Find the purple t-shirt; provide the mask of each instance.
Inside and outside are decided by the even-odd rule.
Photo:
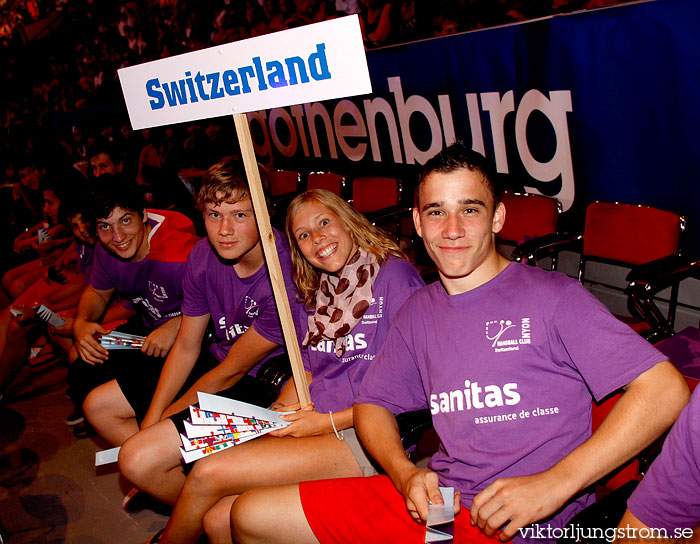
[[[689,403],[676,421],[665,442],[661,453],[651,466],[646,475],[628,501],[628,508],[641,521],[649,527],[656,529],[667,529],[669,538],[677,539],[682,536],[679,530],[693,528],[700,523],[700,388],[696,388]]]
[[[364,379],[355,402],[381,405],[396,414],[430,407],[434,426],[441,439],[441,447],[431,460],[430,468],[439,474],[440,484],[460,489],[465,506],[470,507],[474,496],[498,478],[528,475],[550,468],[591,435],[591,391],[597,400],[628,383],[666,357],[623,324],[577,282],[561,274],[512,263],[494,279],[466,293],[450,296],[438,281],[412,296],[399,312],[383,348]],[[551,527],[561,527],[591,499],[583,495],[567,505],[551,519]]]
[[[410,262],[390,255],[380,268],[373,285],[372,302],[361,319],[346,337],[346,351],[340,359],[335,355],[334,344],[331,340],[322,341],[315,347],[309,346],[301,350],[306,370],[312,372],[312,381],[310,385],[310,394],[316,410],[322,413],[330,411],[340,411],[351,407],[359,385],[367,370],[371,365],[384,341],[395,314],[412,293],[425,285],[414,266]],[[305,326],[308,322],[305,315],[302,320]]]
[[[155,329],[172,318],[181,315],[182,291],[182,280],[184,276],[187,258],[194,245],[199,239],[194,233],[192,223],[184,216],[176,212],[152,210],[148,214],[151,230],[149,237],[149,253],[140,261],[125,261],[112,254],[100,243],[96,244],[94,260],[89,279],[90,286],[99,290],[115,289],[125,300],[125,306],[135,309],[142,315],[144,325],[150,329]]]
[[[238,338],[251,326],[262,336],[273,343],[285,345],[279,318],[266,265],[250,276],[240,279],[233,266],[220,260],[206,238],[198,242],[190,254],[183,283],[184,296],[182,306],[182,314],[194,317],[210,314],[216,333],[216,339],[209,349],[217,360],[222,361]],[[287,237],[275,229],[276,246],[293,316],[297,311],[296,292],[292,278],[292,268]],[[255,376],[259,367],[268,359],[284,352],[283,348],[277,348],[248,371],[250,375]]]

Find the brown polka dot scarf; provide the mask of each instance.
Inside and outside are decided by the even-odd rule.
[[[304,346],[311,344],[315,346],[322,340],[334,340],[336,356],[341,357],[346,350],[345,337],[354,327],[362,317],[369,306],[372,298],[372,287],[379,269],[377,258],[360,247],[345,265],[340,276],[336,276],[325,273],[321,275],[319,287],[316,293],[316,313],[308,318],[308,332],[303,342]]]

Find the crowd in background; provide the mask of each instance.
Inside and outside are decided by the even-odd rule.
[[[20,183],[18,157],[27,153],[37,156],[46,169],[71,168],[90,178],[88,155],[91,146],[108,142],[123,159],[126,175],[137,177],[158,206],[181,206],[186,200],[173,195],[172,186],[177,194],[213,162],[235,149],[231,119],[225,119],[137,132],[132,131],[124,110],[117,72],[118,68],[335,17],[359,12],[368,48],[497,25],[619,2],[615,0],[554,0],[550,3],[531,0],[392,0],[221,0],[206,2],[164,0],[107,2],[88,0],[33,0],[26,2],[0,1],[0,38],[3,48],[0,64],[4,78],[0,102],[0,187],[12,197],[3,200],[5,233],[2,254],[11,251],[12,238],[41,218],[40,193],[34,193],[35,203],[26,207],[31,190]],[[58,14],[60,21],[50,30],[32,39],[28,27]]]

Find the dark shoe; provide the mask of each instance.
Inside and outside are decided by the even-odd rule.
[[[72,426],[80,424],[84,422],[84,416],[81,410],[75,407],[67,417],[66,416],[65,422],[68,426]]]
[[[136,488],[132,488],[130,492],[125,496],[122,505],[123,509],[128,513],[135,513],[147,509],[151,509],[156,500],[146,493],[141,491]]]
[[[172,506],[166,504],[146,493],[135,488],[133,488],[125,497],[122,504],[123,509],[128,513],[136,513],[143,510],[149,510],[165,516],[170,516],[172,510]]]
[[[97,434],[93,427],[86,421],[81,422],[83,423],[78,424],[73,427],[73,433],[76,439],[81,439],[87,438]]]

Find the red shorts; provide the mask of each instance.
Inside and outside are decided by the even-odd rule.
[[[385,544],[389,543],[420,544],[425,542],[425,526],[417,524],[409,515],[403,498],[387,476],[378,476],[302,482],[299,486],[302,505],[308,522],[314,534],[321,544],[342,543]],[[478,527],[473,527],[470,522],[469,511],[463,507],[455,518],[453,543],[498,544],[500,539],[486,536]]]

